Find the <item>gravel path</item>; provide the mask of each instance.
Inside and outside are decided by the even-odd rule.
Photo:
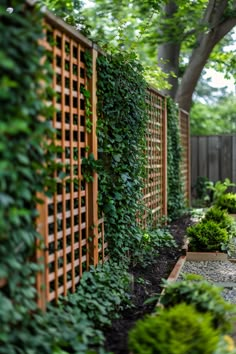
[[[230,302],[236,304],[236,263],[232,263],[228,261],[202,261],[198,262],[192,261],[186,261],[182,269],[182,273],[187,273],[198,274],[203,276],[209,281],[214,283],[219,286],[224,287],[222,294],[225,299]]]

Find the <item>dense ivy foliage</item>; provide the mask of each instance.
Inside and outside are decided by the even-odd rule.
[[[167,103],[167,124],[168,128],[167,139],[168,152],[167,163],[168,185],[168,216],[173,219],[177,218],[183,211],[185,207],[183,188],[183,184],[181,176],[181,157],[182,159],[181,151],[180,132],[178,114],[178,107],[171,98],[168,98]]]
[[[133,249],[139,240],[141,235],[137,220],[137,216],[141,209],[142,191],[145,162],[144,148],[145,150],[145,132],[147,117],[145,100],[146,94],[146,83],[142,75],[143,71],[141,66],[135,56],[119,53],[111,56],[99,56],[98,61],[98,138],[99,154],[101,165],[99,173],[99,205],[101,210],[105,216],[105,231],[112,253],[120,256]]]
[[[4,346],[12,335],[12,327],[16,331],[36,307],[35,275],[38,267],[34,262],[37,241],[39,237],[35,227],[37,194],[47,188],[49,193],[53,181],[49,177],[54,166],[52,161],[53,145],[46,147],[46,140],[52,136],[53,131],[47,120],[43,120],[39,117],[49,117],[51,113],[51,108],[45,105],[45,100],[50,96],[51,91],[47,77],[47,70],[40,62],[45,50],[37,43],[42,36],[41,17],[37,11],[28,10],[22,1],[13,1],[14,11],[11,15],[6,10],[8,2],[2,1],[0,9],[0,30],[2,34],[0,50],[0,104],[1,108],[0,131],[1,137],[0,150],[0,278],[2,285],[0,293],[0,316],[1,320],[0,341],[0,353],[13,353]],[[44,89],[41,88],[44,81]]]

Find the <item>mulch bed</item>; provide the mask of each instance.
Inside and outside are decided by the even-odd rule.
[[[186,228],[193,223],[190,219],[190,216],[184,216],[170,224],[170,231],[176,241],[178,248],[164,249],[159,252],[151,265],[144,268],[137,265],[132,269],[130,269],[130,273],[134,275],[134,283],[132,295],[132,299],[134,306],[134,308],[125,311],[120,319],[113,321],[112,326],[106,333],[106,350],[115,354],[129,354],[128,349],[127,340],[129,331],[134,325],[137,320],[142,318],[147,314],[153,312],[155,306],[155,302],[151,304],[144,305],[145,300],[161,292],[162,289],[161,284],[163,278],[167,278],[181,254],[181,248],[183,245]]]

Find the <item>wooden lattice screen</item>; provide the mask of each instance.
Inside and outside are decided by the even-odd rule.
[[[43,44],[47,49],[49,59],[53,69],[53,87],[57,94],[52,103],[56,110],[52,122],[56,132],[56,144],[59,148],[55,159],[64,165],[63,170],[67,177],[60,181],[59,170],[54,176],[57,180],[57,190],[52,198],[44,198],[44,204],[39,206],[38,230],[44,239],[45,251],[38,251],[38,260],[44,264],[45,271],[38,275],[37,282],[37,288],[40,295],[39,305],[44,309],[46,301],[57,301],[60,295],[66,296],[68,292],[74,292],[84,271],[88,269],[90,264],[95,265],[107,259],[107,244],[104,239],[104,219],[98,217],[97,197],[98,189],[98,181],[97,174],[93,173],[93,182],[87,183],[82,175],[81,166],[83,158],[92,153],[97,160],[96,113],[96,58],[98,54],[91,42],[61,20],[47,12],[45,19],[47,27]],[[150,87],[147,91],[147,99],[149,119],[147,133],[147,177],[144,182],[143,199],[146,210],[141,221],[143,227],[155,227],[162,216],[167,214],[167,131],[166,98]],[[185,186],[186,200],[190,198],[189,159],[189,121],[186,112],[180,111],[181,142],[183,147],[183,155],[182,170]],[[91,118],[92,125],[91,132],[86,131],[86,99],[80,89],[84,88],[90,92]],[[86,53],[90,53],[92,60],[92,76],[88,79],[86,73]]]
[[[81,171],[82,159],[92,153],[97,159],[96,114],[96,60],[97,52],[92,48],[92,44],[72,28],[49,13],[46,17],[46,37],[43,43],[47,49],[53,69],[53,87],[57,94],[53,101],[53,105],[56,109],[53,120],[53,126],[56,130],[56,144],[60,149],[55,158],[64,165],[63,171],[67,176],[61,181],[56,173],[55,176],[58,180],[56,193],[51,199],[45,198],[44,205],[39,206],[40,215],[38,225],[40,233],[43,235],[46,249],[41,255],[45,266],[45,272],[38,277],[38,290],[41,294],[39,306],[44,307],[46,301],[58,300],[59,295],[67,295],[68,291],[74,292],[82,274],[91,264],[95,265],[99,262],[103,262],[105,258],[104,251],[107,245],[104,240],[104,227],[102,218],[98,219],[97,197],[98,189],[98,181],[95,172],[93,182],[87,183],[83,177]],[[90,101],[92,113],[90,118],[92,122],[92,133],[86,132],[86,119],[85,112],[86,100],[81,91],[82,87],[89,90],[91,97]],[[93,73],[91,79],[87,80],[85,57],[86,51],[92,56]]]
[[[147,155],[147,179],[144,181],[145,187],[143,191],[143,198],[146,210],[142,218],[141,222],[144,227],[150,226],[155,227],[158,222],[163,215],[167,215],[167,182],[166,161],[167,157],[166,155],[167,151],[166,128],[166,98],[150,87],[147,92],[147,97],[148,113],[149,117],[147,133],[146,137],[147,145],[146,151]]]
[[[181,170],[183,185],[184,183],[184,196],[187,204],[191,203],[190,202],[191,191],[190,170],[190,131],[189,118],[189,114],[186,112],[182,110],[179,111],[180,133],[181,138],[182,154]]]

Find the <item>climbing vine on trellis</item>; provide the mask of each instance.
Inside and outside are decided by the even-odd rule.
[[[146,83],[143,77],[143,68],[137,60],[134,54],[118,53],[110,56],[100,56],[97,61],[98,71],[98,142],[100,162],[99,179],[99,204],[100,210],[105,214],[105,233],[109,243],[109,248],[113,255],[123,256],[127,251],[132,250],[140,239],[141,232],[137,220],[137,216],[141,209],[142,192],[145,162],[144,148],[145,146],[145,135],[147,119],[146,102],[145,104],[146,92]]]

